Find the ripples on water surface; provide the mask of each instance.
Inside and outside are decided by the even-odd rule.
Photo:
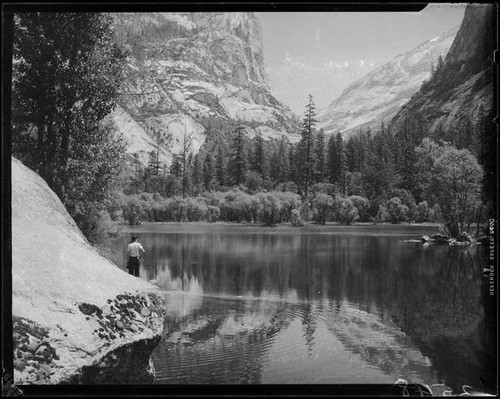
[[[155,281],[165,292],[167,303],[166,333],[153,355],[158,384],[230,384],[253,383],[276,384],[356,384],[393,383],[400,377],[414,383],[434,384],[445,383],[456,392],[461,392],[461,385],[468,384],[480,388],[480,378],[488,378],[495,361],[487,351],[495,339],[485,323],[485,299],[482,286],[480,249],[422,245],[402,241],[417,237],[430,230],[362,228],[336,231],[312,229],[305,234],[295,233],[300,230],[258,229],[226,227],[204,227],[203,235],[196,227],[163,227],[165,232],[140,232],[140,240],[147,250],[141,271],[141,278]],[[128,234],[119,245],[123,250],[127,242]]]

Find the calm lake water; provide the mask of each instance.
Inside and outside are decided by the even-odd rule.
[[[167,302],[164,338],[153,354],[157,380],[161,384],[392,384],[399,378],[430,385],[444,383],[460,394],[464,383],[491,392],[496,360],[494,321],[482,268],[486,266],[480,246],[473,245],[467,248],[425,245],[407,241],[436,231],[434,227],[396,226],[308,226],[296,229],[289,227],[270,228],[247,226],[165,224],[143,226],[125,231],[115,246],[124,266],[130,232],[138,232],[140,241],[147,251],[141,262],[141,278],[154,281],[164,290]]]

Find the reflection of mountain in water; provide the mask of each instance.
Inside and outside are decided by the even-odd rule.
[[[340,351],[359,355],[361,361],[394,379],[411,376],[411,366],[418,365],[422,372],[419,382],[432,381],[431,362],[406,338],[404,333],[394,324],[385,324],[380,317],[358,309],[349,304],[343,303],[339,305],[333,302],[321,305],[317,302],[292,303],[273,301],[204,297],[202,306],[184,317],[170,318],[167,322],[167,334],[154,355],[158,383],[259,383],[263,377],[262,372],[269,360],[270,349],[283,331],[288,329],[292,322],[299,321],[302,327],[299,336],[280,346],[279,358],[294,359],[294,353],[305,350],[312,359],[310,366],[315,368],[314,357],[318,356],[318,341],[340,341],[344,347]],[[324,378],[331,378],[338,373],[335,363],[339,352],[331,352],[331,375]],[[293,361],[283,363],[283,372],[298,367]],[[317,334],[316,329],[324,325],[331,335]],[[167,300],[174,296],[184,295],[169,293]]]
[[[222,320],[214,329],[218,332],[230,315],[229,310],[236,312],[231,325],[239,325],[239,317],[249,317],[248,305],[228,305],[234,303],[283,303],[288,322],[292,323],[286,333],[287,337],[300,337],[304,356],[318,351],[318,336],[328,335],[339,341],[335,345],[345,347],[357,356],[359,361],[387,373],[413,373],[428,377],[428,358],[433,368],[455,392],[461,385],[474,383],[474,378],[485,373],[491,340],[485,339],[486,329],[481,270],[483,266],[476,246],[465,248],[404,243],[392,235],[322,234],[238,234],[234,228],[213,234],[141,234],[141,240],[148,250],[144,260],[143,277],[155,280],[166,291],[186,291],[185,295],[175,294],[168,300],[170,317],[178,321],[168,329],[182,331],[192,323],[203,319]],[[244,338],[251,333],[246,330],[241,334],[236,334],[232,345],[248,345]],[[229,347],[229,341],[214,332],[217,348]],[[352,304],[352,309],[335,310],[332,305],[339,307],[344,303]],[[247,326],[260,320],[256,306],[256,315],[253,322],[245,321]],[[267,326],[272,317],[267,314],[261,321]],[[354,314],[364,314],[360,321],[354,318]],[[218,301],[225,304],[220,309],[214,304]],[[194,347],[187,345],[183,353]],[[263,309],[278,309],[261,305]]]
[[[167,321],[167,335],[154,353],[154,358],[158,383],[222,383],[226,384],[237,383],[259,383],[261,379],[261,370],[270,347],[276,335],[281,329],[286,328],[290,320],[290,316],[285,305],[278,303],[262,303],[258,301],[243,301],[218,298],[211,298],[211,300],[188,316]]]
[[[420,369],[427,370],[428,378],[423,380],[428,382],[432,378],[429,374],[430,359],[422,354],[418,348],[412,343],[410,338],[395,324],[387,320],[383,322],[379,317],[354,307],[349,304],[344,303],[339,307],[332,309],[333,315],[325,321],[329,330],[339,338],[346,348],[360,355],[362,360],[373,366],[380,368],[385,373],[401,377],[409,377],[415,364],[420,365]]]

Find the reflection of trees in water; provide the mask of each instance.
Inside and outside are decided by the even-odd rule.
[[[202,307],[186,317],[173,320],[168,324],[168,334],[153,354],[157,371],[157,382],[164,383],[259,383],[261,379],[261,372],[265,358],[275,337],[280,330],[287,327],[294,316],[287,304],[263,304],[259,301],[233,301],[226,299],[206,298]]]
[[[252,234],[239,235],[219,234],[198,235],[188,234],[157,235],[152,236],[151,263],[155,257],[159,269],[168,267],[173,278],[184,276],[187,280],[196,278],[205,293],[222,293],[259,296],[269,293],[284,297],[293,290],[300,301],[339,302],[345,300],[357,304],[361,310],[377,314],[386,325],[392,320],[436,363],[443,363],[442,370],[451,370],[444,363],[454,359],[464,359],[460,367],[481,367],[485,346],[482,322],[484,315],[481,293],[481,266],[476,247],[461,248],[445,246],[424,246],[420,244],[400,243],[392,237],[380,237],[325,235],[292,235]],[[368,358],[385,357],[395,365],[398,357],[389,347],[385,354],[367,353]],[[314,333],[307,332],[309,321],[304,315],[304,335],[312,337]],[[451,371],[452,377],[460,371]]]
[[[156,255],[160,259],[167,255],[172,278],[198,279],[205,292],[221,292],[239,295],[250,295],[258,296],[264,292],[274,292],[282,297],[292,289],[296,291],[299,299],[308,300],[333,299],[354,301],[367,311],[376,302],[378,309],[387,310],[401,321],[402,326],[427,340],[434,335],[458,336],[471,333],[483,316],[480,298],[480,271],[474,247],[468,249],[444,246],[425,249],[422,245],[401,245],[388,238],[322,236],[310,235],[300,236],[248,235],[237,237],[215,235],[208,240],[199,235],[168,235],[171,245],[160,249]]]
[[[432,275],[411,273],[413,283],[407,279],[404,283],[408,288],[404,298],[410,314],[406,318],[407,328],[411,331],[415,331],[422,340],[430,340],[437,335],[453,338],[469,335],[476,329],[483,316],[480,296],[481,292],[480,288],[481,281],[477,277],[480,273],[477,261],[475,262],[472,256],[473,249],[447,247],[439,268]]]
[[[302,311],[301,321],[303,328],[308,354],[310,356],[313,354],[314,336],[317,326],[317,322],[314,316],[313,305],[307,303]]]
[[[434,365],[443,372],[443,379],[455,390],[460,389],[462,384],[473,384],[472,379],[477,380],[479,375],[484,372],[484,349],[482,323],[484,315],[481,293],[481,267],[476,247],[462,248],[443,246],[428,254],[424,267],[417,268],[415,259],[406,258],[408,274],[399,278],[400,285],[395,294],[401,302],[392,306],[391,311],[393,317],[405,331],[433,361]]]

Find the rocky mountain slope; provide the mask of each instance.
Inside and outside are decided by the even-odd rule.
[[[494,90],[494,67],[493,52],[497,48],[496,37],[496,5],[490,4],[472,4],[467,6],[462,24],[444,61],[442,69],[429,83],[423,86],[399,112],[392,121],[393,131],[399,130],[405,122],[405,114],[425,121],[427,133],[432,135],[437,129],[444,131],[452,132],[463,122],[463,116],[473,123],[477,121],[481,106],[486,115],[493,110]]]
[[[88,243],[56,195],[47,185],[44,180],[17,160],[12,157],[12,300],[14,367],[14,384],[102,383],[150,383],[152,379],[147,370],[151,353],[161,337],[165,307],[163,295],[158,288],[121,270],[96,252]]]
[[[250,136],[260,133],[267,139],[278,138],[285,134],[292,140],[298,140],[298,122],[292,112],[274,97],[268,83],[264,68],[261,26],[253,13],[234,13],[121,13],[115,15],[115,30],[119,39],[129,51],[125,81],[114,118],[117,129],[124,134],[129,143],[128,153],[137,153],[142,162],[147,162],[148,153],[161,141],[160,160],[169,164],[173,154],[180,153],[186,139],[192,152],[197,152],[206,139],[205,132],[210,117],[236,121],[246,126],[246,133]]]
[[[445,56],[449,49],[458,30],[459,26],[423,43],[414,49],[398,56],[388,63],[374,70],[362,78],[349,85],[338,98],[333,101],[319,116],[320,124],[327,134],[342,132],[344,137],[356,130],[370,126],[378,128],[382,122],[387,123],[421,86],[422,82],[430,77],[432,65],[436,65],[439,56]]]

